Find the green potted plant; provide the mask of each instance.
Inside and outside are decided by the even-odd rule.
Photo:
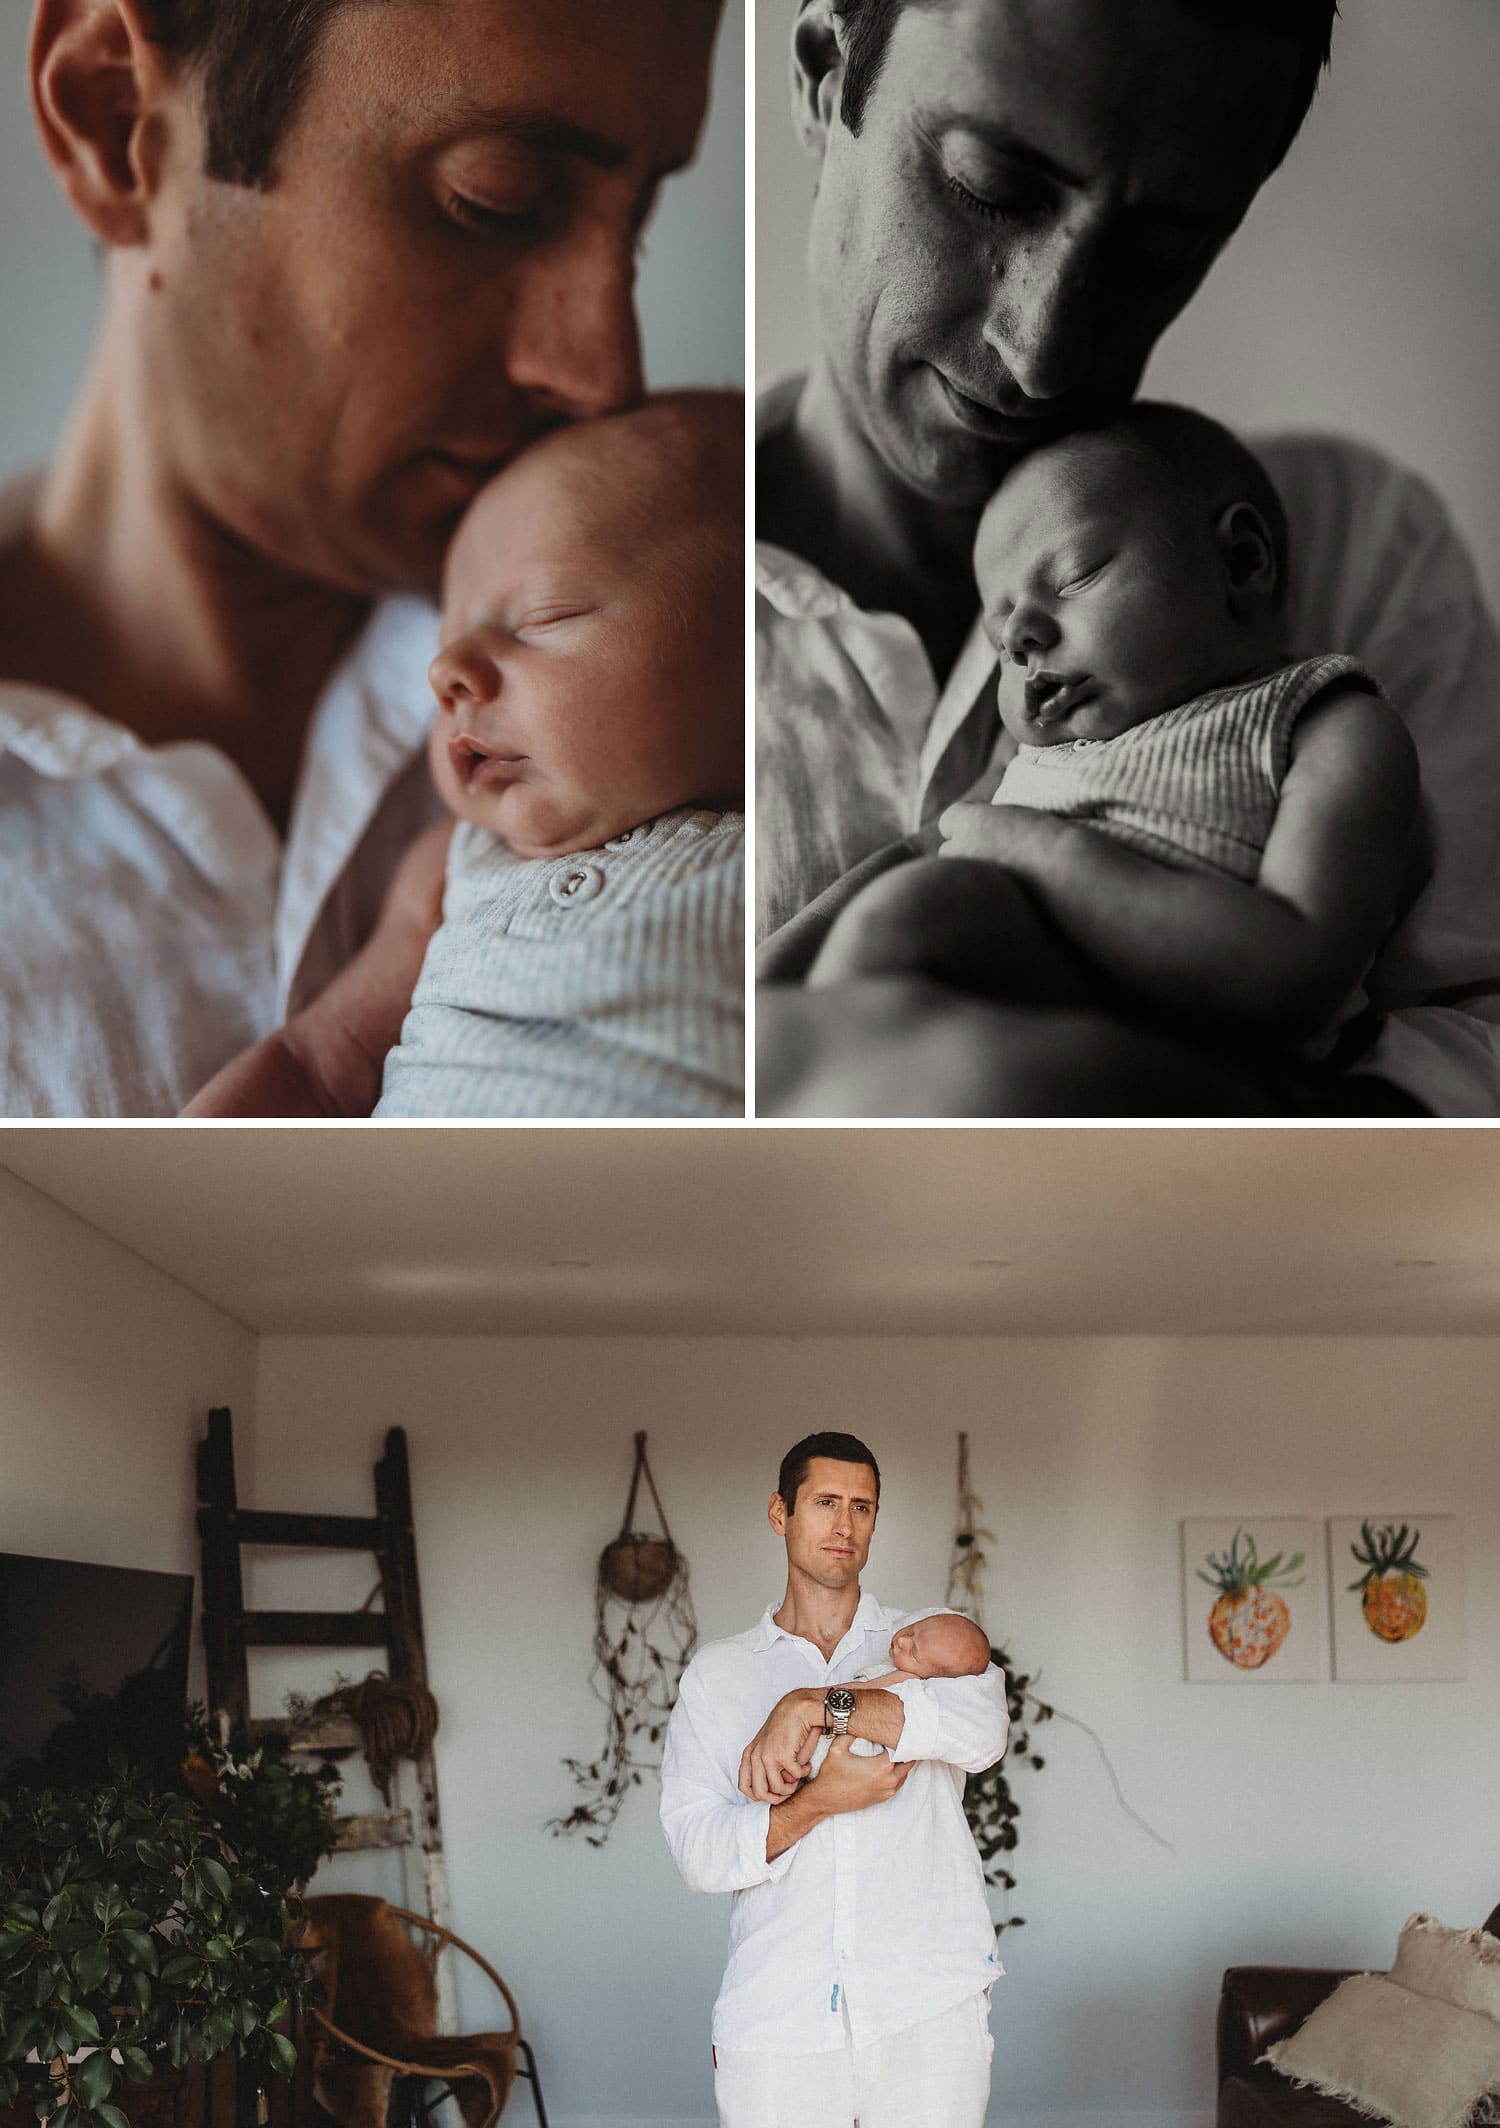
[[[305,1982],[305,1958],[296,1941],[298,1906],[291,1889],[333,1845],[332,1774],[296,1771],[274,1745],[237,1757],[200,1729],[184,1769],[186,1792],[167,1792],[113,1751],[107,1780],[0,1794],[0,2104],[13,2105],[24,2080],[43,2128],[130,2128],[130,2087],[234,2049],[260,2071],[289,2076],[297,2058],[291,2037]]]

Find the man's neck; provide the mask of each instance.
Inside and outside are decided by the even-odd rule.
[[[781,1607],[773,1614],[775,1622],[786,1632],[816,1645],[826,1661],[830,1658],[853,1622],[860,1600],[860,1588],[856,1582],[851,1588],[828,1590],[792,1568],[789,1572],[786,1592]]]
[[[131,406],[130,359],[106,334],[76,414],[43,481],[26,531],[0,558],[0,674],[74,695],[152,745],[202,739],[230,755],[277,821],[284,821],[309,718],[327,679],[369,614],[369,600],[303,579],[247,547],[207,515],[164,457],[151,419]]]
[[[768,439],[760,454],[757,515],[759,536],[798,553],[846,591],[864,611],[900,613],[918,630],[940,685],[954,664],[978,609],[971,554],[981,512],[942,505],[902,487],[853,423],[825,364],[819,361],[804,383],[787,427]]]

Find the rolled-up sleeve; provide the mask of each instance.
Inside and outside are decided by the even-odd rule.
[[[895,1763],[929,1758],[949,1764],[968,1774],[979,1774],[1002,1757],[1007,1744],[1009,1723],[1005,1674],[993,1664],[981,1676],[940,1679],[909,1679],[889,1689],[902,1701],[904,1712],[902,1735],[890,1755]]]
[[[695,1663],[685,1673],[669,1723],[663,1756],[660,1819],[673,1860],[688,1889],[705,1894],[731,1893],[781,1878],[791,1865],[796,1849],[788,1848],[772,1862],[765,1859],[771,1806],[742,1796],[736,1784],[741,1746],[718,1733],[711,1696]],[[735,1759],[732,1767],[726,1762],[731,1748]]]

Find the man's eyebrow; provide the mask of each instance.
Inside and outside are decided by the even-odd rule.
[[[975,136],[1013,161],[1071,187],[1083,187],[1087,180],[1002,122],[948,107],[936,115],[940,124],[954,126]],[[1128,208],[1132,215],[1212,233],[1231,234],[1243,218],[1243,205],[1197,206],[1145,201]]]
[[[630,145],[544,109],[509,104],[493,105],[467,99],[444,111],[445,124],[456,131],[489,133],[545,153],[576,158],[607,172],[623,167],[632,157]],[[691,149],[674,153],[653,170],[654,176],[674,175],[691,161]]]

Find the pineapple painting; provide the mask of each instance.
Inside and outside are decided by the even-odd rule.
[[[1220,1557],[1210,1553],[1205,1561],[1208,1571],[1198,1568],[1196,1577],[1219,1591],[1208,1618],[1209,1636],[1222,1657],[1241,1669],[1258,1669],[1271,1660],[1286,1641],[1292,1625],[1291,1611],[1280,1588],[1301,1586],[1304,1553],[1298,1552],[1284,1562],[1282,1552],[1260,1561],[1254,1535],[1237,1528],[1228,1551]]]
[[[1193,1519],[1182,1523],[1186,1674],[1190,1682],[1248,1685],[1315,1680],[1327,1674],[1322,1631],[1322,1584],[1308,1569],[1316,1547],[1316,1524],[1302,1519],[1244,1516]]]
[[[1386,1643],[1395,1644],[1408,1641],[1423,1628],[1427,1613],[1427,1568],[1414,1557],[1421,1533],[1404,1524],[1398,1530],[1390,1523],[1374,1531],[1368,1521],[1361,1524],[1361,1543],[1350,1545],[1352,1556],[1366,1571],[1348,1590],[1362,1592],[1362,1610],[1369,1631]]]
[[[1460,1679],[1466,1672],[1465,1619],[1461,1525],[1451,1514],[1368,1514],[1330,1520],[1328,1527],[1333,1609],[1335,1677],[1342,1682],[1395,1682]]]

